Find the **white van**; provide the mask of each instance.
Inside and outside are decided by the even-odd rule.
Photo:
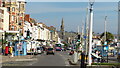
[[[27,42],[27,54],[34,54],[32,53],[36,54],[37,52],[37,47],[35,42],[34,41],[31,41]]]

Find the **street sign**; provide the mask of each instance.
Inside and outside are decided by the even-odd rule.
[[[22,51],[22,45],[18,44],[17,45],[17,51]]]
[[[84,36],[85,39],[88,37]]]
[[[108,46],[106,46],[105,45],[104,50],[108,50]]]
[[[104,42],[104,45],[107,45],[107,42]]]
[[[80,40],[76,40],[79,42],[80,42]]]

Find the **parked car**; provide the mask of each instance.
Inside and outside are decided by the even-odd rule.
[[[42,53],[41,49],[39,48],[41,47],[37,47],[37,53],[40,54]]]
[[[74,53],[74,51],[72,49],[69,53],[69,55],[73,55]]]
[[[37,47],[34,41],[30,41],[32,42],[28,41],[27,44],[27,54],[32,54],[30,53],[35,54],[37,54]],[[32,46],[31,47],[31,45],[32,45]]]
[[[118,62],[120,62],[120,54],[119,52],[117,56]]]
[[[54,49],[52,48],[47,48],[46,52],[47,56],[49,54],[53,54],[54,56]]]

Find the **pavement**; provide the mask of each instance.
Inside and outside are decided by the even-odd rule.
[[[11,57],[11,58],[7,56],[2,56],[2,66],[71,66],[69,63],[68,58],[71,59],[71,57],[68,53],[68,51],[59,51],[55,52],[55,55],[50,54],[52,55],[46,55],[46,53],[37,55],[38,56],[25,55],[27,56],[19,56]]]
[[[117,60],[117,56],[113,57],[108,57],[108,62],[111,63],[119,63],[118,58]],[[103,58],[107,60],[107,57],[105,57]]]
[[[80,60],[77,64],[73,64],[70,62],[72,59],[72,55],[70,55],[69,56],[68,51],[57,51],[56,50],[55,55],[50,54],[52,55],[46,55],[46,53],[37,55],[38,56],[32,56],[34,55],[30,56],[32,55],[20,56],[11,57],[11,58],[7,56],[2,56],[2,65],[5,66],[80,66]],[[112,63],[116,63],[116,61],[114,60],[110,60],[109,58],[109,62]],[[116,59],[112,57],[111,59]],[[69,59],[71,60],[68,60]]]
[[[32,57],[33,59],[33,55],[28,55],[24,56],[13,56],[15,57],[3,56],[1,57],[2,59],[1,63],[4,63],[14,61],[26,61],[30,60],[28,59],[33,60]]]

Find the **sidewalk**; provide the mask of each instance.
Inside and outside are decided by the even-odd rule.
[[[33,59],[33,55],[27,55],[25,56],[13,56],[15,57],[4,56],[0,57],[2,58],[2,62],[1,60],[0,63],[8,62],[12,61],[16,61],[23,60],[23,61],[27,59]]]

